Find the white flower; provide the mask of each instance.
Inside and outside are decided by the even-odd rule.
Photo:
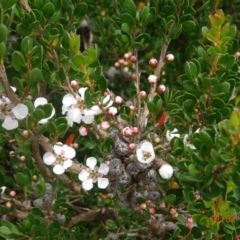
[[[34,101],[34,105],[36,109],[39,105],[40,106],[43,105],[48,104],[47,98],[46,100],[44,97],[40,97],[38,98]],[[42,119],[37,123],[42,124],[43,124],[47,123],[49,119],[50,119],[54,116],[55,112],[55,109],[53,108],[52,112],[50,117],[43,119]]]
[[[173,169],[171,165],[167,164],[163,164],[159,170],[159,172],[160,176],[164,179],[168,179],[172,177],[173,173]]]
[[[4,119],[4,121],[1,126],[7,130],[11,130],[14,129],[18,127],[18,121],[15,119],[21,120],[25,118],[28,114],[28,107],[21,103],[18,104],[14,107],[13,103],[10,100],[10,99],[3,96],[0,100],[0,119]]]
[[[169,142],[175,137],[179,138],[180,136],[180,134],[176,133],[179,131],[175,128],[174,130],[170,132],[171,131],[167,130],[166,135],[167,141],[169,141]]]
[[[141,142],[137,150],[136,149],[136,153],[138,161],[139,161],[146,164],[146,163],[150,163],[154,160],[155,156],[155,154],[152,143],[151,143],[147,141],[142,141],[144,142]]]
[[[193,150],[197,149],[196,148],[193,144],[189,143],[189,136],[190,135],[186,134],[183,139],[184,144]],[[194,133],[199,133],[200,129],[199,127]]]
[[[88,159],[87,157],[86,165],[90,168],[84,169],[79,173],[78,178],[83,182],[82,185],[83,188],[88,191],[88,190],[92,189],[93,185],[93,183],[98,182],[98,187],[102,189],[104,189],[109,185],[109,181],[107,178],[103,178],[103,175],[107,175],[109,168],[107,164],[103,163],[101,163],[99,169],[97,166],[96,168],[97,160],[95,157],[89,157]]]
[[[100,106],[95,105],[89,109],[86,108],[84,100],[85,90],[86,92],[87,88],[80,88],[79,91],[79,95],[77,96],[76,97],[69,93],[64,96],[62,102],[63,103],[62,110],[62,114],[67,114],[66,118],[68,122],[69,126],[72,126],[74,122],[79,123],[82,121],[86,124],[91,124],[94,120],[94,116],[99,114],[103,111],[98,107]],[[110,95],[106,96],[101,104],[105,105],[107,104],[106,108],[112,105],[113,101],[111,100],[110,99]]]
[[[46,165],[54,165],[53,170],[54,173],[56,174],[60,174],[64,173],[65,170],[72,165],[72,161],[71,159],[75,157],[76,153],[74,149],[73,148],[63,144],[59,142],[57,145],[54,145],[54,151],[55,153],[50,152],[46,152],[43,157],[43,160]]]

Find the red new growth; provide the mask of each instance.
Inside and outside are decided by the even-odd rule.
[[[164,123],[167,117],[167,113],[168,112],[164,111],[161,116],[158,125],[157,123],[157,128],[161,127]]]
[[[73,143],[74,137],[75,137],[73,133],[71,134],[67,137],[67,138],[65,142],[65,144],[69,146]]]

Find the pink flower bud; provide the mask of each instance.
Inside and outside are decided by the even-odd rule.
[[[70,145],[75,149],[78,149],[79,148],[79,144],[78,143],[74,143]]]
[[[178,212],[177,212],[173,214],[172,217],[177,218],[178,216]]]
[[[23,135],[28,136],[29,136],[29,131],[28,130],[24,130],[23,133]]]
[[[120,64],[119,62],[115,62],[114,66],[117,68],[121,65]]]
[[[81,136],[87,136],[89,131],[89,130],[86,126],[82,126],[79,128],[79,132]]]
[[[137,127],[133,127],[131,128],[133,132],[134,134],[135,132],[135,134],[139,132],[139,128]]]
[[[130,58],[130,54],[129,53],[125,53],[124,56],[124,57],[126,60]]]
[[[105,162],[108,166],[110,163],[110,161],[105,161]]]
[[[235,56],[240,57],[240,52],[236,52],[235,55]]]
[[[140,209],[145,210],[147,207],[148,206],[144,203],[143,203],[141,204],[140,205]]]
[[[147,97],[147,93],[144,91],[140,91],[140,94],[139,92],[141,99],[145,99]]]
[[[118,62],[120,65],[123,65],[125,61],[124,59],[119,59]]]
[[[132,81],[136,81],[137,80],[137,76],[134,72],[131,76]]]
[[[14,151],[10,151],[9,153],[10,157],[14,157],[15,156],[15,152]]]
[[[166,88],[164,85],[159,85],[157,88],[157,92],[160,94],[165,92]]]
[[[110,123],[107,121],[102,121],[101,124],[101,128],[105,130],[106,130],[110,127]]]
[[[200,194],[199,193],[195,193],[194,197],[197,201],[200,197]]]
[[[189,223],[193,223],[193,218],[190,216],[187,217],[187,222]]]
[[[7,203],[5,204],[7,208],[12,208],[12,203],[8,201],[9,202],[5,202]]]
[[[131,128],[129,127],[125,127],[122,131],[124,136],[128,137],[133,135],[133,132]]]
[[[149,83],[151,84],[155,84],[157,81],[157,76],[153,75],[150,75],[148,78]]]
[[[104,94],[105,97],[109,95],[109,92],[105,91]]]
[[[25,167],[25,163],[20,163],[19,166],[20,168],[24,168]]]
[[[25,156],[21,156],[20,159],[20,161],[24,162],[26,159],[26,157]]]
[[[136,147],[135,143],[130,143],[129,145],[129,149],[134,150]]]
[[[147,199],[145,202],[148,204],[152,202],[150,199]]]
[[[116,96],[114,100],[115,103],[119,105],[121,105],[123,103],[123,99],[119,96]]]
[[[16,192],[12,190],[12,192],[11,190],[9,194],[11,197],[15,197],[16,196]]]
[[[154,69],[157,67],[158,63],[157,59],[152,58],[151,60],[150,58],[149,65]]]
[[[77,80],[72,80],[71,83],[71,87],[74,88],[78,88],[79,86],[79,82],[75,81]]]
[[[132,55],[134,56],[131,56],[130,60],[132,63],[136,63],[137,61],[137,60],[136,56]]]
[[[129,51],[128,53],[130,58],[132,56],[132,52]]]
[[[129,72],[129,68],[128,67],[124,67],[123,70],[125,72]]]
[[[116,115],[118,111],[117,112],[117,108],[113,107],[110,107],[108,110],[108,114],[112,116],[115,116]]]
[[[163,202],[159,204],[159,208],[161,209],[165,209],[166,207],[166,206],[165,202]]]
[[[150,214],[153,215],[156,213],[156,212],[155,208],[150,208],[149,211]]]
[[[174,208],[171,208],[170,210],[170,214],[173,215],[178,211]]]
[[[129,107],[132,112],[136,110],[135,106],[131,105]]]
[[[154,142],[157,143],[161,142],[160,141],[160,137],[156,135],[154,138]]]
[[[27,99],[32,100],[33,98],[33,96],[32,95],[28,95],[27,98]]]
[[[172,62],[174,59],[174,55],[172,54],[167,54],[165,58],[167,60],[165,61]]]

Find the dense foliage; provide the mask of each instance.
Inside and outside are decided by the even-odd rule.
[[[180,239],[184,240],[203,239],[240,239],[240,194],[239,190],[240,174],[240,88],[239,53],[240,1],[208,0],[141,0],[0,0],[0,197],[0,239],[34,239],[38,240],[71,239],[104,239],[108,240],[123,239]]]

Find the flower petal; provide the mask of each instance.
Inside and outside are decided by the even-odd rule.
[[[70,109],[67,114],[67,117],[73,121],[73,122],[80,123],[81,119],[82,119],[82,115],[80,109],[76,108],[72,109]]]
[[[57,155],[60,155],[62,152],[63,148],[63,144],[60,142],[58,142],[58,143],[54,145],[54,150]]]
[[[62,174],[66,171],[65,170],[62,165],[58,164],[54,166],[53,171],[55,174]]]
[[[70,108],[65,105],[63,105],[62,108],[62,112],[63,116],[66,112],[68,112],[69,109]]]
[[[26,105],[20,103],[16,105],[12,110],[12,111],[17,119],[21,120],[25,118],[28,114],[28,109]]]
[[[169,131],[169,129],[166,133],[166,137],[169,142],[175,137],[179,138],[180,136],[180,134],[176,133],[179,131],[175,128],[173,131]]]
[[[83,88],[80,88],[79,91],[78,91],[82,99],[84,100],[85,91],[87,90],[87,87]]]
[[[43,160],[46,165],[50,165],[54,163],[56,159],[56,157],[50,152],[46,152],[43,156]]]
[[[173,169],[171,165],[167,164],[163,164],[159,170],[159,172],[160,176],[164,179],[168,179],[172,177],[173,173]]]
[[[87,191],[92,189],[93,185],[93,180],[91,179],[89,179],[87,180],[82,183],[82,187]]]
[[[86,110],[88,109],[84,110],[84,115],[82,117],[82,121],[86,124],[91,124],[94,120],[94,111],[90,110]]]
[[[55,114],[55,108],[53,108],[52,111],[51,116],[47,118],[42,119],[37,123],[41,124],[44,124],[48,122],[48,120],[52,118]]]
[[[84,169],[79,173],[78,177],[79,179],[79,180],[83,181],[87,181],[87,180],[89,176],[89,172]]]
[[[3,124],[2,122],[2,127],[6,129],[7,130],[12,130],[18,127],[18,121],[7,116],[8,117],[5,117]]]
[[[109,184],[109,180],[106,178],[98,178],[98,187],[102,189],[105,189]]]
[[[105,108],[111,107],[110,106],[113,104],[113,100],[112,102],[111,98],[110,94],[106,96],[103,100],[103,104]]]
[[[86,165],[92,169],[94,169],[94,167],[95,167],[97,163],[97,159],[94,157],[89,157],[88,159],[87,157],[86,164]]]
[[[62,101],[63,105],[64,105],[68,107],[72,105],[77,103],[77,101],[73,95],[69,93],[65,95],[64,96]]]
[[[106,175],[108,174],[109,170],[109,166],[107,164],[103,163],[102,164],[101,162],[100,167],[98,171],[98,173],[100,173]]]
[[[68,159],[65,161],[64,160],[63,167],[65,169],[66,169],[72,166],[72,160]]]
[[[69,145],[63,145],[63,149],[65,153],[64,154],[65,157],[69,159],[71,159],[75,157],[76,153],[75,149],[72,149],[74,148],[67,146]]]
[[[102,111],[99,107],[100,106],[94,105],[95,106],[91,107],[91,109],[94,113],[94,115],[97,115],[103,112]]]
[[[44,105],[48,103],[47,99],[43,97],[41,97],[37,98],[34,102],[34,107],[36,108],[41,105]]]

